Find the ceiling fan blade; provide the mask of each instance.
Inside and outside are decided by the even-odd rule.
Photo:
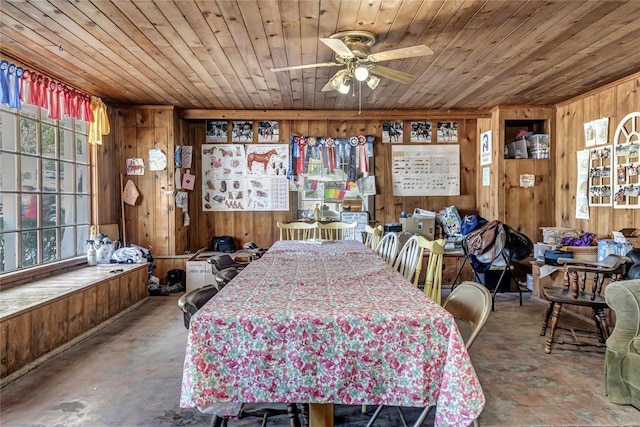
[[[335,52],[339,56],[345,58],[353,58],[354,56],[353,52],[349,48],[341,39],[333,38],[320,38],[320,42],[321,41]]]
[[[325,84],[325,86],[320,90],[324,92],[336,90],[331,84],[331,82],[330,81]]]
[[[413,57],[420,56],[433,55],[433,52],[431,48],[425,45],[419,45],[415,46],[409,47],[386,51],[371,54],[367,57],[366,61],[377,62],[386,61],[396,59]]]
[[[342,64],[338,63],[331,62],[327,62],[325,63],[316,63],[312,64],[300,65],[285,67],[275,68],[271,68],[271,71],[275,72],[292,70],[312,68],[319,67],[338,66],[342,66]]]
[[[411,83],[415,80],[415,76],[404,72],[387,67],[379,65],[374,65],[369,68],[369,71],[373,74],[393,80],[402,84],[406,84]]]

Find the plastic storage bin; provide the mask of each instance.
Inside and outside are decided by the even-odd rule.
[[[525,137],[527,146],[528,157],[534,159],[548,159],[550,154],[549,135],[547,134],[535,134],[531,135],[528,135]]]

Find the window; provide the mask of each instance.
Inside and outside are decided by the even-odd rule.
[[[68,118],[54,120],[47,118],[47,111],[33,105],[23,104],[20,111],[0,106],[0,274],[12,271],[75,257],[86,253],[86,239],[89,233],[90,209],[89,161],[86,122]]]

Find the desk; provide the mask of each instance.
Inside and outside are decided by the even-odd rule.
[[[436,410],[435,425],[468,425],[481,413],[485,401],[482,390],[453,317],[411,284],[374,253],[356,241],[315,242],[277,241],[262,258],[253,262],[201,309],[192,319],[187,345],[182,384],[181,407],[197,407],[212,402],[310,402],[311,426],[333,426],[331,403],[428,407],[441,401]]]

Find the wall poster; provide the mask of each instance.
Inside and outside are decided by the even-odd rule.
[[[382,125],[382,143],[403,143],[403,121],[394,121],[392,122],[388,121],[384,121]]]
[[[452,145],[417,145],[393,146],[392,151],[392,179],[394,196],[451,196],[460,194],[460,153],[458,144]]]
[[[289,209],[287,170],[289,163],[288,144],[250,144],[246,145],[238,144],[202,144],[202,203],[203,211],[235,211],[250,210],[285,211]]]

